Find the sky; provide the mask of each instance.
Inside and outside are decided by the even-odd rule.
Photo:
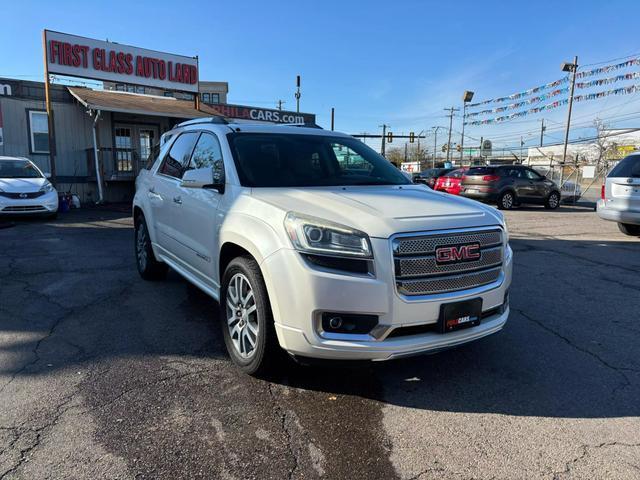
[[[320,126],[329,127],[331,106],[336,110],[336,129],[349,133],[380,133],[380,124],[387,123],[395,134],[428,131],[427,144],[433,145],[432,126],[449,127],[444,107],[461,108],[463,90],[475,91],[474,101],[504,96],[562,78],[560,64],[578,55],[579,65],[615,63],[616,59],[640,53],[640,37],[630,20],[640,17],[640,1],[438,1],[256,1],[115,1],[106,2],[2,0],[0,39],[0,76],[39,80],[43,76],[41,32],[44,28],[199,58],[200,79],[229,82],[229,102],[273,108],[281,98],[285,109],[295,109],[295,77],[302,75],[301,111],[315,113]],[[567,107],[494,126],[467,126],[465,133],[467,146],[482,137],[494,139],[494,145],[519,146],[521,137],[526,146],[538,144],[541,118],[549,125],[545,142],[562,142]],[[606,98],[574,105],[575,124],[571,138],[590,136],[589,123],[597,116],[606,120],[611,127],[640,127],[640,116],[632,117],[640,105],[640,92],[632,95]],[[461,116],[453,118],[452,142],[460,140]],[[438,130],[438,144],[445,142],[445,128]]]

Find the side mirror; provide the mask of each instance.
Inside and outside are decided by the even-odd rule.
[[[225,182],[224,175],[218,172],[214,172],[214,168],[210,167],[187,170],[182,177],[181,186],[187,188],[211,188],[216,190],[221,193],[224,193],[224,188]]]
[[[203,188],[207,186],[211,186],[214,182],[213,177],[213,170],[211,167],[204,168],[187,170],[183,175],[181,183],[181,186],[187,188]]]

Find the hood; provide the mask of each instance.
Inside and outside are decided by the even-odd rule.
[[[0,178],[0,190],[11,193],[34,192],[38,191],[48,179],[40,177],[38,178]]]
[[[396,233],[496,225],[503,224],[503,215],[493,208],[472,200],[437,192],[421,185],[404,185],[398,186],[317,187],[309,188],[257,188],[252,190],[251,195],[260,200],[275,206],[286,212],[292,211],[333,221],[362,231],[373,237],[386,238]]]

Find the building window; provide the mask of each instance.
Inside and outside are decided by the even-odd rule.
[[[49,153],[48,130],[48,120],[47,113],[43,111],[28,111],[29,119],[30,145],[32,153]]]
[[[205,103],[210,103],[210,94],[208,93],[203,93],[202,96],[202,101]]]
[[[220,95],[217,93],[211,93],[211,102],[212,104],[216,104],[220,103]]]

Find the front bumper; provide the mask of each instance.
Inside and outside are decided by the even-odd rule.
[[[340,360],[384,360],[423,353],[432,353],[472,341],[499,331],[506,323],[509,313],[508,305],[498,310],[505,302],[506,293],[511,282],[512,252],[508,246],[504,260],[503,271],[497,283],[471,290],[416,298],[404,297],[396,292],[393,265],[388,240],[373,238],[372,242],[375,259],[375,276],[339,274],[309,266],[297,251],[283,248],[265,259],[262,266],[275,320],[275,327],[280,345],[291,354],[306,357]],[[406,327],[423,326],[437,323],[442,304],[479,297],[483,300],[483,312],[496,311],[494,315],[486,316],[478,326],[444,334],[428,331],[424,333],[391,336],[389,332]],[[320,335],[317,321],[323,312],[337,312],[378,316],[381,335]]]
[[[596,210],[599,217],[605,220],[623,223],[635,224],[640,225],[640,212],[627,209],[623,209],[624,205],[621,205],[620,208],[613,208],[604,200],[600,199],[597,203]]]
[[[53,191],[32,199],[12,199],[0,196],[0,215],[38,215],[55,213],[58,209],[58,195],[56,191]]]

